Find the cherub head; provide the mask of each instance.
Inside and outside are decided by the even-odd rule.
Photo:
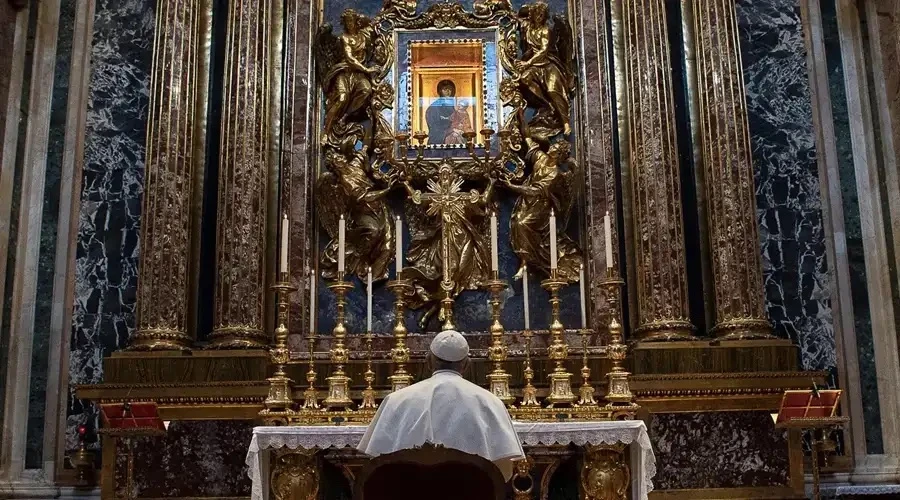
[[[560,140],[551,144],[548,151],[548,155],[557,163],[558,163],[568,158],[570,150],[570,146],[569,142],[564,140]]]
[[[540,0],[531,5],[529,12],[529,19],[533,24],[544,25],[547,21],[549,17],[549,7],[547,3]]]
[[[344,27],[345,31],[352,34],[358,32],[359,24],[358,13],[351,9],[345,9],[341,15],[341,22]]]

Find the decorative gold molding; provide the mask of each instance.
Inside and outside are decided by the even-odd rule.
[[[264,348],[270,336],[265,331],[266,319],[268,260],[270,149],[272,126],[271,108],[272,60],[271,34],[273,19],[273,3],[267,0],[259,2],[229,2],[225,78],[223,93],[223,114],[221,128],[220,168],[218,189],[216,277],[214,304],[214,329],[210,336],[212,348]]]
[[[756,216],[755,192],[743,72],[741,65],[739,36],[734,2],[727,0],[696,0],[691,11],[693,16],[696,88],[700,89],[698,123],[702,145],[707,223],[708,223],[714,291],[715,321],[714,333],[724,339],[770,338],[771,325],[766,318],[763,294],[763,281]]]
[[[192,339],[190,313],[192,271],[191,259],[195,229],[195,178],[203,169],[203,163],[197,149],[204,144],[204,132],[197,124],[206,118],[196,113],[198,100],[206,95],[205,86],[197,77],[208,64],[209,51],[202,51],[201,19],[204,13],[202,2],[195,0],[171,0],[161,4],[157,12],[152,69],[150,113],[148,120],[145,182],[141,228],[141,252],[137,296],[137,330],[129,348],[136,350],[172,350],[189,348]]]
[[[623,0],[625,82],[628,90],[628,134],[633,195],[635,264],[637,281],[638,323],[634,333],[641,341],[690,339],[694,328],[689,317],[680,178],[668,37],[666,22],[666,3],[662,0]]]

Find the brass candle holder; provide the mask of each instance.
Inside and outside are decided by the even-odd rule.
[[[315,344],[317,337],[316,333],[311,331],[307,336],[308,352],[309,350],[308,370],[306,374],[306,379],[309,385],[304,392],[304,399],[301,407],[306,410],[319,410],[320,406],[318,400],[318,392],[315,386],[318,375],[315,366],[314,353],[315,355]]]
[[[607,300],[609,305],[610,317],[609,327],[610,341],[608,348],[608,354],[613,366],[608,374],[609,384],[606,400],[613,405],[631,406],[634,398],[629,385],[629,374],[622,366],[627,354],[628,347],[622,340],[622,327],[618,320],[618,296],[624,281],[610,273],[609,277],[602,284],[607,287]]]
[[[522,398],[521,407],[530,408],[539,407],[540,405],[536,397],[537,391],[532,382],[534,377],[534,373],[531,362],[531,356],[533,332],[527,328],[523,333],[525,340],[525,353],[526,357],[525,362],[524,376],[525,385],[522,391]]]
[[[597,402],[594,396],[595,390],[590,382],[591,370],[588,364],[589,359],[588,354],[588,343],[587,338],[589,334],[589,330],[585,328],[581,329],[582,349],[583,352],[582,357],[583,365],[581,369],[581,373],[583,381],[582,385],[579,390],[579,399],[577,403],[578,406],[597,406]]]
[[[397,279],[388,282],[387,287],[395,294],[395,324],[393,330],[394,346],[391,350],[391,355],[394,365],[394,372],[389,378],[393,391],[397,391],[410,385],[412,381],[412,375],[407,372],[405,364],[409,361],[410,352],[406,344],[406,340],[408,333],[405,323],[405,314],[406,296],[413,291],[412,280]]]
[[[290,283],[288,272],[281,272],[278,281],[272,288],[276,292],[277,308],[277,326],[275,330],[275,341],[273,346],[270,350],[270,356],[275,368],[275,372],[273,376],[267,379],[270,384],[268,396],[264,402],[266,409],[273,411],[280,411],[288,409],[292,406],[293,402],[291,395],[292,391],[292,382],[287,376],[285,367],[289,360],[289,354],[287,346],[289,311],[289,295],[298,289]]]
[[[455,284],[451,281],[445,280],[440,283],[440,285],[445,297],[441,301],[441,315],[443,319],[442,330],[455,330],[455,326],[453,322],[453,313],[454,299],[452,295]]]
[[[542,286],[549,291],[551,297],[550,301],[552,318],[550,328],[550,343],[548,347],[549,358],[555,362],[555,367],[550,376],[550,393],[545,401],[551,406],[559,404],[570,404],[575,402],[576,398],[571,389],[571,380],[572,374],[565,369],[564,363],[568,356],[568,346],[564,339],[564,328],[560,320],[560,308],[561,300],[559,296],[560,289],[568,283],[560,278],[556,269],[551,269],[551,277],[542,281]]]
[[[377,405],[375,397],[375,391],[372,384],[375,380],[375,373],[372,368],[372,354],[373,334],[369,331],[365,337],[367,353],[367,369],[363,376],[367,384],[366,388],[362,392],[363,398],[359,409],[376,409]]]
[[[351,283],[344,280],[342,274],[339,280],[327,285],[336,294],[336,324],[332,332],[334,344],[330,350],[331,360],[334,365],[332,375],[326,378],[328,382],[328,395],[324,401],[325,407],[342,410],[352,406],[352,401],[349,396],[349,387],[350,379],[344,371],[344,365],[348,360],[349,355],[345,343],[347,331],[345,324],[345,316],[346,294],[354,287]]]
[[[494,370],[487,375],[491,392],[508,406],[514,404],[515,398],[510,391],[510,374],[503,369],[503,362],[508,358],[508,349],[504,341],[504,328],[501,322],[500,294],[507,288],[507,283],[499,278],[499,271],[493,271],[491,280],[486,281],[485,285],[491,293],[492,323],[490,327],[490,332],[492,343],[488,350],[489,359],[494,363]]]

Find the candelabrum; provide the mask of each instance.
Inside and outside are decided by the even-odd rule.
[[[591,374],[591,370],[588,364],[589,359],[588,354],[588,343],[587,338],[590,333],[588,329],[581,329],[582,347],[582,357],[583,365],[581,369],[581,373],[583,381],[582,385],[579,390],[579,399],[577,403],[578,406],[596,406],[597,402],[594,397],[595,390],[590,382]]]
[[[382,162],[387,164],[389,168],[388,172],[383,172],[380,167],[373,169],[376,176],[382,176],[389,177],[401,173],[408,173],[416,169],[424,159],[425,141],[429,135],[423,132],[417,132],[411,136],[417,142],[413,146],[416,151],[415,158],[409,159],[410,139],[410,134],[406,132],[401,132],[396,134],[393,138],[389,137],[382,138],[377,141],[378,149],[377,147],[376,152]],[[394,145],[397,144],[398,156],[394,156]]]
[[[372,385],[375,380],[375,372],[373,371],[372,360],[372,350],[373,336],[371,332],[368,332],[365,337],[367,354],[367,369],[364,375],[364,380],[366,381],[367,385],[362,394],[363,398],[359,409],[376,409],[377,405],[375,397],[375,391]]]
[[[314,331],[310,331],[307,337],[307,342],[309,354],[308,366],[308,370],[306,374],[306,379],[309,385],[304,392],[304,398],[302,408],[306,410],[317,410],[321,408],[318,402],[318,392],[315,386],[318,375],[315,366],[314,353],[315,355],[315,345],[317,337]]]
[[[350,379],[344,371],[344,365],[348,360],[348,351],[345,344],[347,330],[345,324],[345,315],[346,295],[354,286],[345,280],[342,272],[340,278],[327,286],[336,294],[336,324],[333,330],[333,344],[330,350],[331,360],[334,366],[331,376],[327,377],[328,385],[328,394],[324,402],[327,408],[346,409],[352,405],[352,401],[349,396],[349,387]]]
[[[405,314],[406,296],[414,290],[411,280],[398,279],[388,282],[387,286],[395,295],[395,324],[393,330],[394,346],[391,350],[391,355],[394,365],[393,374],[389,377],[393,392],[406,387],[412,383],[412,376],[407,372],[405,364],[409,361],[410,352],[406,344],[406,338],[408,333],[405,323]]]
[[[287,273],[280,273],[279,280],[272,288],[276,293],[277,301],[277,326],[275,330],[275,342],[270,351],[270,356],[275,368],[275,374],[268,380],[270,384],[268,395],[264,403],[267,410],[274,411],[289,409],[294,404],[291,396],[292,382],[286,375],[285,367],[289,360],[289,354],[287,346],[287,339],[289,332],[288,326],[289,294],[298,289],[291,284]]]
[[[524,372],[524,377],[525,385],[522,391],[522,399],[521,406],[531,408],[541,406],[536,398],[537,390],[532,384],[534,373],[531,362],[532,339],[533,333],[530,329],[526,329],[523,333],[525,340],[525,354],[526,358],[524,363],[525,367]]]
[[[551,277],[541,282],[542,286],[549,291],[551,297],[550,301],[551,309],[550,342],[548,346],[548,357],[556,363],[554,369],[550,376],[550,393],[546,399],[550,406],[561,404],[569,404],[574,403],[576,398],[571,389],[571,380],[572,374],[565,369],[564,364],[568,356],[568,346],[564,338],[564,328],[560,320],[560,305],[559,290],[568,283],[559,277],[556,269],[551,269]]]
[[[625,406],[633,404],[633,396],[629,384],[629,374],[623,367],[623,362],[627,355],[627,347],[622,338],[622,327],[618,320],[617,302],[621,287],[625,283],[622,279],[615,276],[610,272],[609,277],[602,283],[607,289],[607,301],[609,305],[610,317],[609,327],[610,341],[608,347],[608,355],[612,363],[612,368],[608,374],[609,384],[606,398],[611,404]]]
[[[500,294],[507,288],[507,283],[499,278],[499,271],[493,271],[491,280],[486,281],[485,285],[491,293],[492,323],[490,327],[491,345],[488,350],[489,358],[494,364],[494,370],[487,376],[491,392],[508,406],[512,405],[515,399],[510,392],[510,374],[503,369],[503,362],[507,360],[508,350],[504,340],[504,328],[501,322]]]
[[[440,315],[443,320],[442,327],[442,331],[455,330],[456,328],[453,322],[453,309],[454,303],[453,292],[455,285],[452,281],[445,279],[440,284],[444,297],[441,301],[441,310]]]
[[[512,155],[509,154],[511,147],[510,143],[511,135],[510,131],[504,129],[496,134],[499,139],[499,151],[497,155],[493,157],[491,155],[491,140],[495,133],[493,129],[485,128],[480,131],[480,135],[483,137],[483,145],[484,151],[480,157],[476,151],[476,146],[475,139],[477,135],[475,131],[463,133],[467,150],[473,161],[481,167],[484,172],[491,172],[495,170],[505,170],[508,160],[512,159]]]

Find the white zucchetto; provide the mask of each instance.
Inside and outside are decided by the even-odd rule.
[[[469,346],[463,335],[456,331],[452,330],[447,330],[436,335],[430,345],[430,351],[437,357],[442,360],[449,362],[457,362],[466,358],[469,353]]]

